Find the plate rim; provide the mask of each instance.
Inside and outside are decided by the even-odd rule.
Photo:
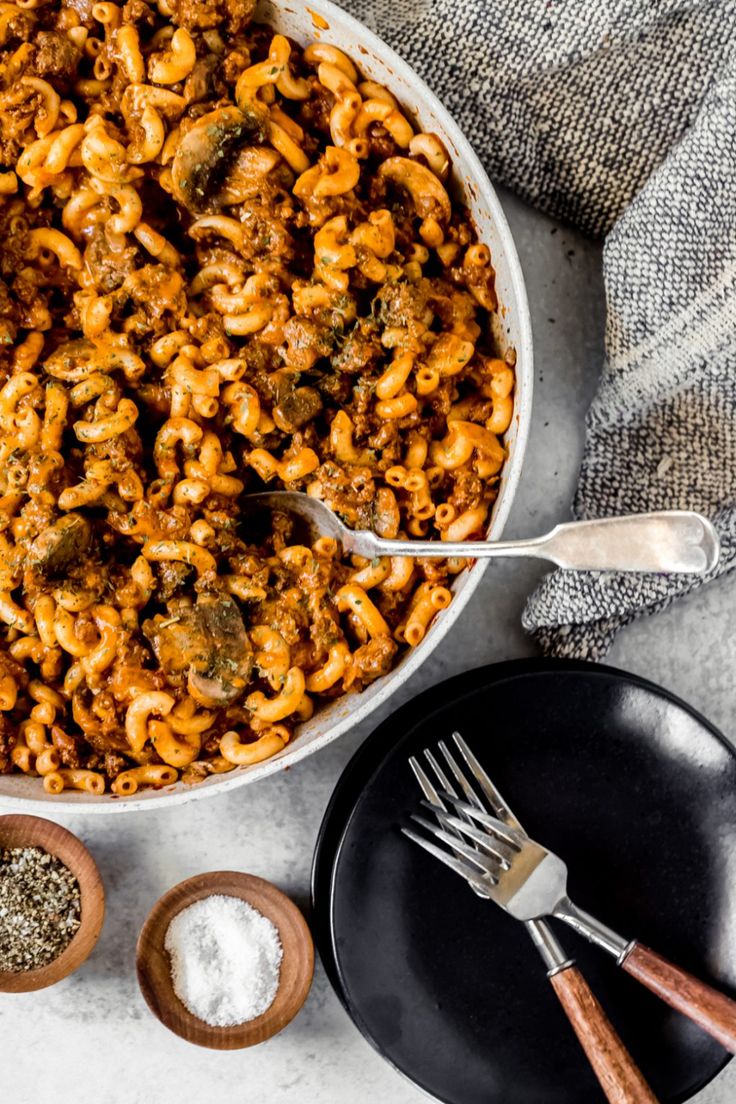
[[[653,693],[687,712],[709,731],[736,761],[736,745],[698,709],[668,689],[643,676],[615,667],[590,661],[561,657],[534,656],[507,660],[481,665],[459,673],[426,688],[403,704],[372,730],[346,763],[331,794],[318,829],[310,872],[310,902],[314,942],[332,989],[354,1025],[376,1053],[401,1077],[426,1096],[446,1104],[456,1104],[450,1098],[437,1096],[394,1062],[368,1030],[354,1003],[349,1000],[342,983],[334,941],[333,918],[334,886],[337,862],[357,804],[357,797],[352,795],[347,798],[350,810],[340,827],[334,847],[329,846],[328,835],[331,820],[351,783],[359,773],[364,760],[370,762],[372,755],[380,753],[380,760],[363,782],[361,790],[381,767],[388,751],[379,735],[409,715],[426,714],[434,707],[425,705],[435,699],[448,704],[448,686],[452,686],[452,701],[456,702],[478,689],[478,681],[487,673],[484,685],[495,685],[522,677],[570,673],[623,681]],[[669,1104],[686,1104],[719,1076],[735,1056],[726,1053],[722,1062],[713,1073],[682,1094],[670,1098]],[[319,904],[325,860],[329,872],[327,900]]]

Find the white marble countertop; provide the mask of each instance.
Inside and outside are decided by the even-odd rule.
[[[257,1104],[417,1104],[427,1098],[388,1067],[359,1035],[330,989],[319,963],[305,1009],[280,1036],[251,1050],[219,1053],[191,1046],[167,1031],[149,1014],[135,982],[134,955],[136,936],[153,902],[175,882],[201,871],[234,867],[266,877],[306,906],[311,856],[322,813],[341,770],[357,746],[382,717],[379,712],[370,722],[286,773],[227,795],[164,811],[106,818],[65,815],[56,818],[77,832],[93,850],[106,885],[108,913],[101,939],[89,960],[75,975],[46,992],[0,997],[1,1098],[9,1104]],[[584,414],[595,389],[601,359],[604,312],[600,250],[506,196],[504,200],[527,279],[535,335],[537,387],[533,430],[521,489],[507,531],[509,535],[534,535],[567,516],[581,451]],[[730,736],[736,643],[732,628],[736,578],[714,584],[657,617],[632,626],[618,640],[608,662],[661,682],[702,710]],[[519,624],[525,598],[544,567],[523,561],[496,565],[444,645],[403,689],[393,708],[428,685],[466,668],[534,653]],[[736,1098],[735,1063],[697,1098],[697,1104],[728,1104]]]

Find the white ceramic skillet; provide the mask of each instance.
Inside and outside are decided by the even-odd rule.
[[[509,451],[489,529],[490,538],[500,538],[519,482],[531,415],[533,377],[531,329],[525,287],[516,251],[500,202],[470,144],[431,91],[398,55],[356,20],[326,0],[284,1],[260,0],[256,17],[303,46],[317,39],[340,47],[358,65],[364,76],[386,85],[421,129],[439,134],[453,161],[454,195],[469,207],[481,241],[490,247],[500,307],[500,344],[517,350],[517,371],[514,417],[506,441]],[[106,794],[98,797],[68,790],[57,796],[44,794],[40,781],[20,775],[0,775],[0,804],[18,811],[48,814],[54,805],[88,814],[130,811],[182,803],[223,792],[270,775],[310,755],[362,721],[402,685],[441,642],[479,585],[488,562],[479,561],[455,580],[453,604],[437,617],[422,644],[405,655],[396,668],[359,695],[349,694],[317,712],[282,752],[266,762],[217,775],[191,787],[180,783],[158,790],[143,790],[128,799]]]

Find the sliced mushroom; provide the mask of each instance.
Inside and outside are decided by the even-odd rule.
[[[91,528],[87,520],[79,514],[72,512],[61,518],[50,527],[44,530],[33,542],[28,551],[30,562],[46,575],[55,575],[66,572],[82,555],[89,547],[92,536]]]
[[[264,121],[254,114],[248,114],[231,105],[203,115],[186,133],[179,144],[172,166],[172,179],[174,196],[183,206],[196,213],[214,211],[223,205],[220,195],[235,158],[245,145],[261,145],[265,140]]]
[[[223,706],[235,701],[247,687],[253,669],[253,654],[238,607],[231,597],[219,594],[202,594],[194,606],[171,602],[169,616],[158,615],[144,622],[143,629],[164,672],[176,683],[186,681],[189,691],[202,705]]]
[[[151,644],[155,655],[161,668],[174,684],[180,683],[194,660],[206,652],[206,642],[202,638],[198,623],[193,614],[193,608],[173,600],[168,605],[169,615],[158,614],[143,622],[142,629]]]
[[[236,699],[244,692],[250,679],[254,662],[252,649],[237,606],[232,598],[224,596],[201,595],[195,608],[199,614],[200,622],[212,645],[206,664],[194,663],[189,671],[188,684],[191,693],[205,705],[221,705],[228,704]]]

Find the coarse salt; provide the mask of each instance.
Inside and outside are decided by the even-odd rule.
[[[277,929],[271,921],[242,899],[224,895],[212,895],[196,902],[179,912],[169,924],[164,943],[171,959],[171,973],[175,993],[191,1013],[212,1026],[234,1026],[254,1019],[271,1007],[277,993],[283,951]]]

